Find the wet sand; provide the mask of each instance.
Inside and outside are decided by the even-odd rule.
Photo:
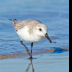
[[[33,61],[31,62],[27,57],[12,59],[14,58],[10,59],[12,58],[9,59],[6,59],[0,60],[0,72],[69,72],[69,51],[61,53],[53,53],[49,54],[45,53],[47,54],[42,54],[32,56],[36,59],[31,60]]]
[[[43,54],[48,53],[60,53],[66,51],[70,50],[69,49],[69,47],[65,48],[57,48],[53,47],[49,50],[50,49],[47,50],[39,49],[38,52],[33,52],[33,55]],[[16,53],[12,54],[2,55],[0,55],[0,60],[5,59],[11,58],[22,57],[23,56],[24,57],[28,56],[28,53],[26,51],[25,53],[15,54]],[[52,50],[51,51],[51,49],[52,49]]]

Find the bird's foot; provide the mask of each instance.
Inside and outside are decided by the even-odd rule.
[[[33,59],[32,55],[30,58],[29,56],[29,59]]]

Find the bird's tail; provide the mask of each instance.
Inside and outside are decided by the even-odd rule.
[[[10,19],[8,20],[13,21],[14,24],[17,24],[19,22],[21,22],[15,19],[14,20]]]

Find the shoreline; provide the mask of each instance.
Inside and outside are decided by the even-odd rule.
[[[48,53],[61,53],[67,51],[69,51],[69,47],[65,48],[54,48],[51,50],[43,50],[41,49],[37,52],[33,52],[33,55],[36,55]],[[15,54],[4,55],[0,55],[0,60],[11,58],[21,57],[24,56],[28,56],[28,54],[27,53],[23,53],[17,54],[13,53]]]

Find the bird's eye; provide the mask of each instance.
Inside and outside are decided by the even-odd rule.
[[[39,30],[40,31],[42,31],[41,27]]]

